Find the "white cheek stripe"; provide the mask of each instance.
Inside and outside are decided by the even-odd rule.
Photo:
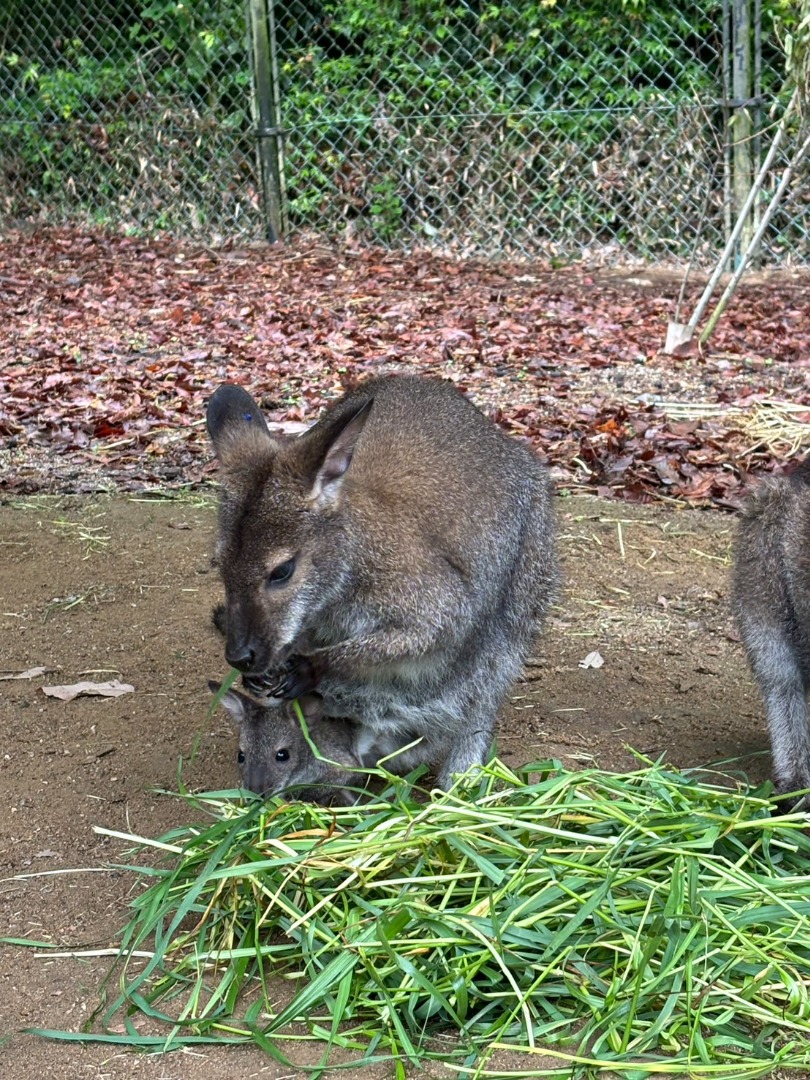
[[[298,593],[288,606],[286,613],[280,621],[277,628],[277,649],[280,650],[293,644],[300,633],[307,611],[307,600],[304,594]]]

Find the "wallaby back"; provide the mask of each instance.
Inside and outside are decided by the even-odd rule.
[[[806,463],[789,476],[765,479],[742,513],[736,541],[732,579],[732,603],[748,659],[765,704],[772,749],[774,780],[778,791],[787,793],[810,787],[810,734],[806,704],[810,675],[810,470]]]
[[[491,741],[496,712],[525,658],[535,626],[548,610],[558,584],[549,483],[545,469],[529,449],[503,434],[451,384],[413,376],[373,378],[336,402],[316,425],[298,438],[282,441],[270,437],[253,399],[238,387],[223,386],[209,403],[208,426],[223,472],[218,559],[226,591],[227,658],[256,686],[277,682],[284,697],[317,688],[327,716],[347,716],[394,741],[423,736],[423,759],[440,767],[439,782],[446,787],[452,773],[483,761]]]

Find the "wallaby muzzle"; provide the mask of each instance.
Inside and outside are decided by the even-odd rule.
[[[269,797],[278,793],[282,789],[271,784],[265,766],[258,764],[247,769],[246,784],[247,789],[254,793],[263,797]]]
[[[280,667],[282,660],[272,666],[273,657],[269,648],[258,628],[260,621],[251,609],[245,610],[248,605],[234,604],[228,607],[226,622],[226,637],[225,658],[230,665],[244,674],[254,676],[262,676],[271,666]]]

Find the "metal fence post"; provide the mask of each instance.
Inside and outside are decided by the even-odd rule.
[[[751,109],[752,101],[751,30],[751,0],[733,0],[732,14],[733,68],[733,97],[734,115],[732,123],[733,143],[733,172],[734,214],[738,215],[749,194],[753,178],[752,149],[751,143],[752,129]],[[753,231],[753,220],[749,217],[744,226],[736,259],[748,248]]]
[[[733,214],[732,179],[733,173],[731,157],[733,138],[733,131],[731,117],[731,74],[732,64],[730,0],[723,0],[722,13],[722,79],[723,101],[722,107],[723,137],[722,153],[723,157],[723,238],[727,245],[733,228]]]
[[[278,81],[273,0],[248,0],[248,24],[252,69],[253,105],[263,213],[266,239],[271,243],[282,241],[285,234],[284,219],[283,158],[282,132],[279,123]]]

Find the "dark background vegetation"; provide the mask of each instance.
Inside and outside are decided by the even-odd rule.
[[[285,162],[285,211],[289,230],[394,245],[419,243],[458,253],[523,254],[570,258],[612,247],[624,254],[658,260],[714,252],[724,231],[723,154],[730,132],[723,68],[723,4],[712,0],[675,5],[659,0],[572,0],[490,3],[443,0],[286,0],[273,4]],[[245,5],[240,0],[156,1],[131,4],[116,0],[8,0],[0,12],[0,213],[8,220],[86,221],[221,237],[262,235]],[[782,40],[794,7],[784,0],[762,3],[759,97],[751,103],[755,129],[767,129],[769,108],[784,79]],[[807,199],[798,191],[779,214],[767,245],[771,258],[802,258],[808,243],[802,223]]]

